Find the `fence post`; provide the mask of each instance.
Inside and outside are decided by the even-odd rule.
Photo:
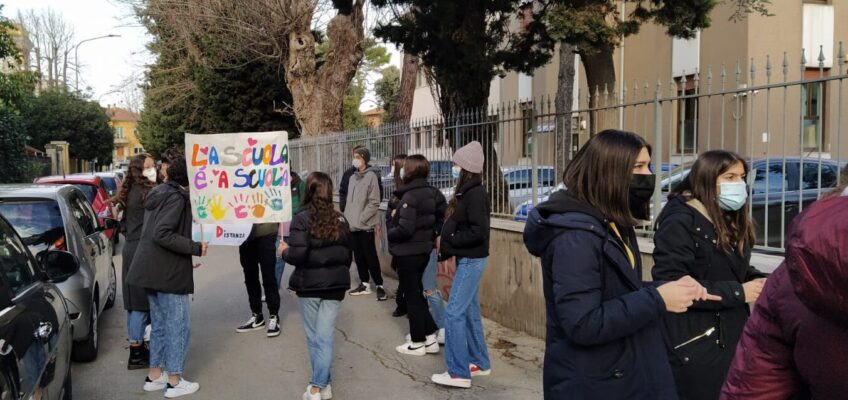
[[[654,103],[654,143],[653,148],[658,150],[653,152],[652,158],[654,174],[660,178],[662,177],[661,170],[663,149],[662,144],[662,104],[660,100],[661,92],[661,83],[658,78],[657,82]],[[653,198],[653,220],[655,221],[661,209],[661,179],[656,179]]]
[[[530,136],[532,139],[531,164],[531,188],[532,202],[533,206],[536,206],[538,202],[538,176],[537,165],[538,143],[537,130],[535,102],[530,102]]]

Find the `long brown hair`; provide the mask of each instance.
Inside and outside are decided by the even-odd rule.
[[[311,172],[306,181],[306,192],[303,199],[302,207],[306,207],[310,211],[309,231],[310,235],[317,239],[324,240],[339,240],[341,236],[341,232],[338,219],[340,215],[334,208],[332,195],[333,193],[333,187],[331,178],[327,174],[320,172]]]
[[[822,194],[822,198],[837,197],[841,195],[848,187],[848,165],[842,168],[842,170],[839,179],[840,184],[836,186],[833,190],[823,195]]]
[[[613,130],[604,130],[593,137],[578,151],[563,174],[563,181],[569,193],[575,198],[593,206],[608,220],[622,226],[634,226],[636,222],[630,211],[629,191],[637,158],[643,148],[649,148],[644,139],[632,132]]]
[[[429,176],[430,170],[430,162],[422,155],[413,155],[408,157],[407,157],[404,163],[404,174],[403,183],[407,184],[416,179],[425,178],[425,179]]]
[[[473,173],[461,168],[460,177],[454,189],[453,195],[449,201],[447,206],[445,218],[449,218],[455,210],[457,202],[457,195],[462,187],[467,183],[475,179],[482,179],[482,174]]]
[[[407,157],[407,154],[398,154],[393,157],[394,176],[393,177],[394,186],[395,190],[399,188],[402,184],[402,179],[400,176],[400,170],[404,167],[404,163]]]
[[[746,177],[749,172],[749,164],[741,157],[735,153],[723,150],[715,150],[702,153],[692,166],[688,176],[669,193],[669,199],[682,195],[684,200],[697,199],[703,203],[712,222],[716,233],[717,246],[727,252],[736,251],[738,255],[743,255],[754,245],[756,237],[754,225],[749,216],[750,198],[741,209],[735,211],[723,210],[719,207],[718,178],[732,167],[738,163],[742,163]]]
[[[128,196],[131,189],[135,186],[146,189],[151,188],[156,185],[143,175],[145,161],[149,158],[152,159],[152,155],[145,153],[141,153],[134,156],[129,163],[127,178],[122,183],[121,187],[116,195],[109,199],[114,204],[120,205],[122,209],[126,209],[128,201]]]

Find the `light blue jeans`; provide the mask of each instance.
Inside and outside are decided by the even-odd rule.
[[[282,278],[284,270],[286,264],[282,257],[277,257],[276,259],[275,270],[276,278],[278,282],[278,288],[281,289],[283,288],[282,283]],[[278,236],[275,243],[275,252],[277,248],[278,249],[281,241],[279,236]],[[288,237],[282,239],[284,242],[288,243]]]
[[[169,375],[182,375],[189,345],[190,331],[189,296],[183,295],[159,292],[148,293],[151,323],[150,368],[161,368]]]
[[[444,320],[445,308],[441,293],[438,288],[437,271],[437,255],[435,249],[430,255],[430,259],[423,276],[422,281],[422,285],[425,292],[425,296],[428,300],[430,312],[438,328],[444,328]]]
[[[487,263],[487,258],[457,258],[456,272],[452,285],[445,316],[446,339],[445,344],[445,359],[450,375],[460,378],[470,379],[470,371],[469,367],[472,363],[484,370],[490,369],[490,362],[482,324],[479,297],[479,288],[481,279]]]
[[[128,339],[131,344],[139,344],[143,343],[144,339],[145,328],[150,322],[150,314],[146,311],[127,311],[127,321]]]
[[[333,357],[333,340],[336,318],[340,309],[341,301],[335,300],[325,300],[317,298],[299,297],[299,303],[300,311],[312,366],[312,374],[310,385],[322,388],[326,388],[331,381],[331,369]]]

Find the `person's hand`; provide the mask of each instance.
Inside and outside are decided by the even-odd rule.
[[[697,300],[720,300],[720,297],[708,294],[704,288],[696,281],[690,277],[686,276],[676,281],[667,283],[660,286],[657,289],[665,304],[666,308],[669,312],[680,313],[686,312],[689,307]]]
[[[193,268],[196,269],[201,267],[203,265],[200,263],[196,263],[198,264],[193,264]]]
[[[281,257],[283,253],[287,250],[289,246],[283,241],[281,241],[277,249],[277,257]]]
[[[201,253],[201,257],[205,257],[207,255],[208,251],[208,242],[201,242],[201,249],[202,249]]]
[[[745,283],[742,285],[744,290],[745,298],[746,303],[752,303],[756,301],[761,293],[766,282],[766,278],[759,278]]]
[[[700,288],[695,300],[706,301],[720,301],[723,299],[721,297],[716,295],[712,295],[708,293],[706,288],[702,286],[699,282],[690,276],[686,275],[677,281],[683,284],[687,284]]]
[[[393,209],[392,213],[391,214],[392,218],[393,217],[396,215],[397,211],[397,209]]]

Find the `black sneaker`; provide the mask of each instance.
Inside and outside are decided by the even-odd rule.
[[[280,324],[279,326],[278,316],[274,315],[269,317],[267,328],[267,337],[275,337],[280,335],[281,331]]]
[[[251,318],[244,324],[237,328],[237,332],[241,333],[248,332],[260,329],[265,326],[265,322],[262,314],[252,314]]]
[[[350,291],[349,293],[351,296],[355,296],[371,294],[372,292],[370,289],[369,285],[365,283],[361,283],[358,287]]]
[[[144,369],[149,368],[149,351],[144,345],[140,346],[130,347],[130,353],[127,366],[127,370],[131,370]]]
[[[406,315],[407,315],[407,310],[398,307],[393,311],[392,316],[395,317],[402,317]]]
[[[377,295],[377,300],[380,301],[384,301],[388,299],[386,291],[383,286],[380,285],[376,287]]]

